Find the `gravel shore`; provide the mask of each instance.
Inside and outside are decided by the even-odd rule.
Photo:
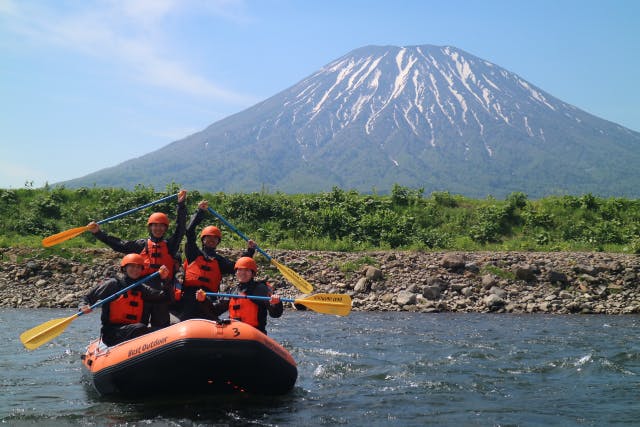
[[[516,313],[584,313],[623,314],[640,313],[640,256],[608,253],[544,252],[431,252],[385,251],[351,253],[303,251],[271,251],[272,258],[297,272],[314,286],[314,293],[348,293],[352,298],[354,311],[477,312]],[[86,292],[98,282],[117,273],[121,255],[109,249],[67,249],[64,256],[47,256],[43,249],[17,248],[0,248],[0,307],[31,308],[45,307],[58,308],[76,308]],[[281,296],[298,298],[302,295],[279,276],[278,270],[259,255],[260,277],[269,276]],[[220,253],[234,260],[240,255],[240,251],[220,249]],[[233,285],[233,276],[223,280],[223,288]]]

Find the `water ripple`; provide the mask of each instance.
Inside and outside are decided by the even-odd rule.
[[[426,425],[586,425],[637,424],[640,414],[640,351],[639,318],[635,316],[578,316],[382,313],[352,313],[347,319],[310,312],[288,312],[279,319],[270,320],[270,335],[291,352],[298,365],[299,379],[293,391],[285,396],[190,396],[181,394],[137,403],[99,398],[83,376],[78,357],[99,328],[99,316],[76,320],[63,335],[33,352],[25,351],[16,338],[16,331],[25,330],[48,319],[68,315],[67,311],[27,310],[0,310],[0,324],[12,322],[0,352],[0,385],[4,394],[0,402],[0,421],[8,425],[101,425],[117,426],[154,425],[195,426],[226,425],[234,426],[317,425],[421,426]]]

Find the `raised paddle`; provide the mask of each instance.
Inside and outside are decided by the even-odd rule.
[[[41,241],[44,247],[49,247],[63,242],[79,235],[89,230],[88,226],[83,226],[64,231],[45,238]],[[98,224],[102,224],[113,220],[118,219],[135,212],[162,202],[170,200],[177,197],[178,193],[168,196],[163,198],[138,207],[102,220],[95,222]]]
[[[24,332],[20,336],[20,340],[27,349],[32,350],[51,340],[61,334],[68,326],[71,322],[84,313],[81,310],[73,315],[65,318],[52,319]],[[133,288],[161,274],[158,271],[130,285],[106,298],[95,303],[89,308],[92,310],[104,304],[113,300]]]
[[[349,295],[345,294],[323,294],[317,294],[303,298],[294,299],[288,298],[279,298],[284,302],[291,302],[305,306],[314,311],[325,314],[329,314],[341,316],[347,316],[351,310],[351,299]],[[226,298],[232,298],[251,299],[269,301],[272,297],[264,296],[243,295],[207,292],[205,295]]]
[[[256,248],[271,264],[275,266],[286,279],[302,292],[307,294],[313,292],[313,286],[296,272],[290,268],[282,264],[274,259],[260,248],[257,245]],[[237,229],[218,213],[209,206],[208,210],[229,228],[246,241],[250,239]]]

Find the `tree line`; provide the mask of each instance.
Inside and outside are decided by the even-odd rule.
[[[457,250],[596,251],[640,253],[640,201],[634,199],[597,197],[591,194],[551,196],[531,201],[524,193],[514,192],[501,201],[490,196],[484,199],[472,199],[446,192],[434,192],[426,196],[423,190],[395,185],[388,195],[367,194],[335,188],[327,192],[311,194],[291,194],[261,192],[242,194],[188,192],[188,214],[194,213],[198,202],[204,199],[233,225],[265,248],[348,251],[387,250]],[[0,190],[0,247],[22,246],[37,247],[46,236],[106,218],[178,192],[179,186],[172,183],[163,192],[139,185],[133,190],[106,188],[90,188],[68,189],[62,186]],[[154,206],[103,225],[104,230],[123,239],[134,239],[146,236],[146,220],[151,211],[163,211],[175,220],[175,201]],[[245,242],[212,216],[205,224],[219,225],[223,232],[223,246],[241,247]],[[63,243],[63,247],[102,247],[89,232]]]

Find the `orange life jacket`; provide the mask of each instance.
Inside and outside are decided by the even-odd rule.
[[[140,323],[143,315],[143,301],[141,291],[129,290],[120,296],[109,304],[109,322],[116,324],[127,324]]]
[[[229,302],[229,318],[236,320],[241,321],[257,328],[259,324],[258,317],[258,305],[249,299],[231,298]],[[241,293],[241,295],[245,295],[245,293]]]
[[[236,320],[241,321],[257,328],[259,327],[259,321],[258,317],[259,311],[259,306],[249,299],[239,298],[230,298],[229,303],[229,318]],[[246,292],[241,292],[240,295],[246,295]],[[270,288],[272,287],[267,283],[265,283]],[[270,291],[268,295],[272,295]]]
[[[150,239],[148,239],[144,248],[141,254],[145,259],[144,269],[142,274],[145,275],[151,274],[157,271],[163,264],[168,268],[169,272],[168,280],[172,279],[174,275],[174,267],[175,261],[173,256],[169,252],[167,241],[163,239],[158,242],[155,242]]]
[[[222,276],[219,265],[217,260],[213,259],[207,260],[204,256],[200,255],[193,261],[189,265],[185,259],[184,266],[185,274],[183,286],[188,287],[192,287],[205,288],[212,292],[218,292]]]

